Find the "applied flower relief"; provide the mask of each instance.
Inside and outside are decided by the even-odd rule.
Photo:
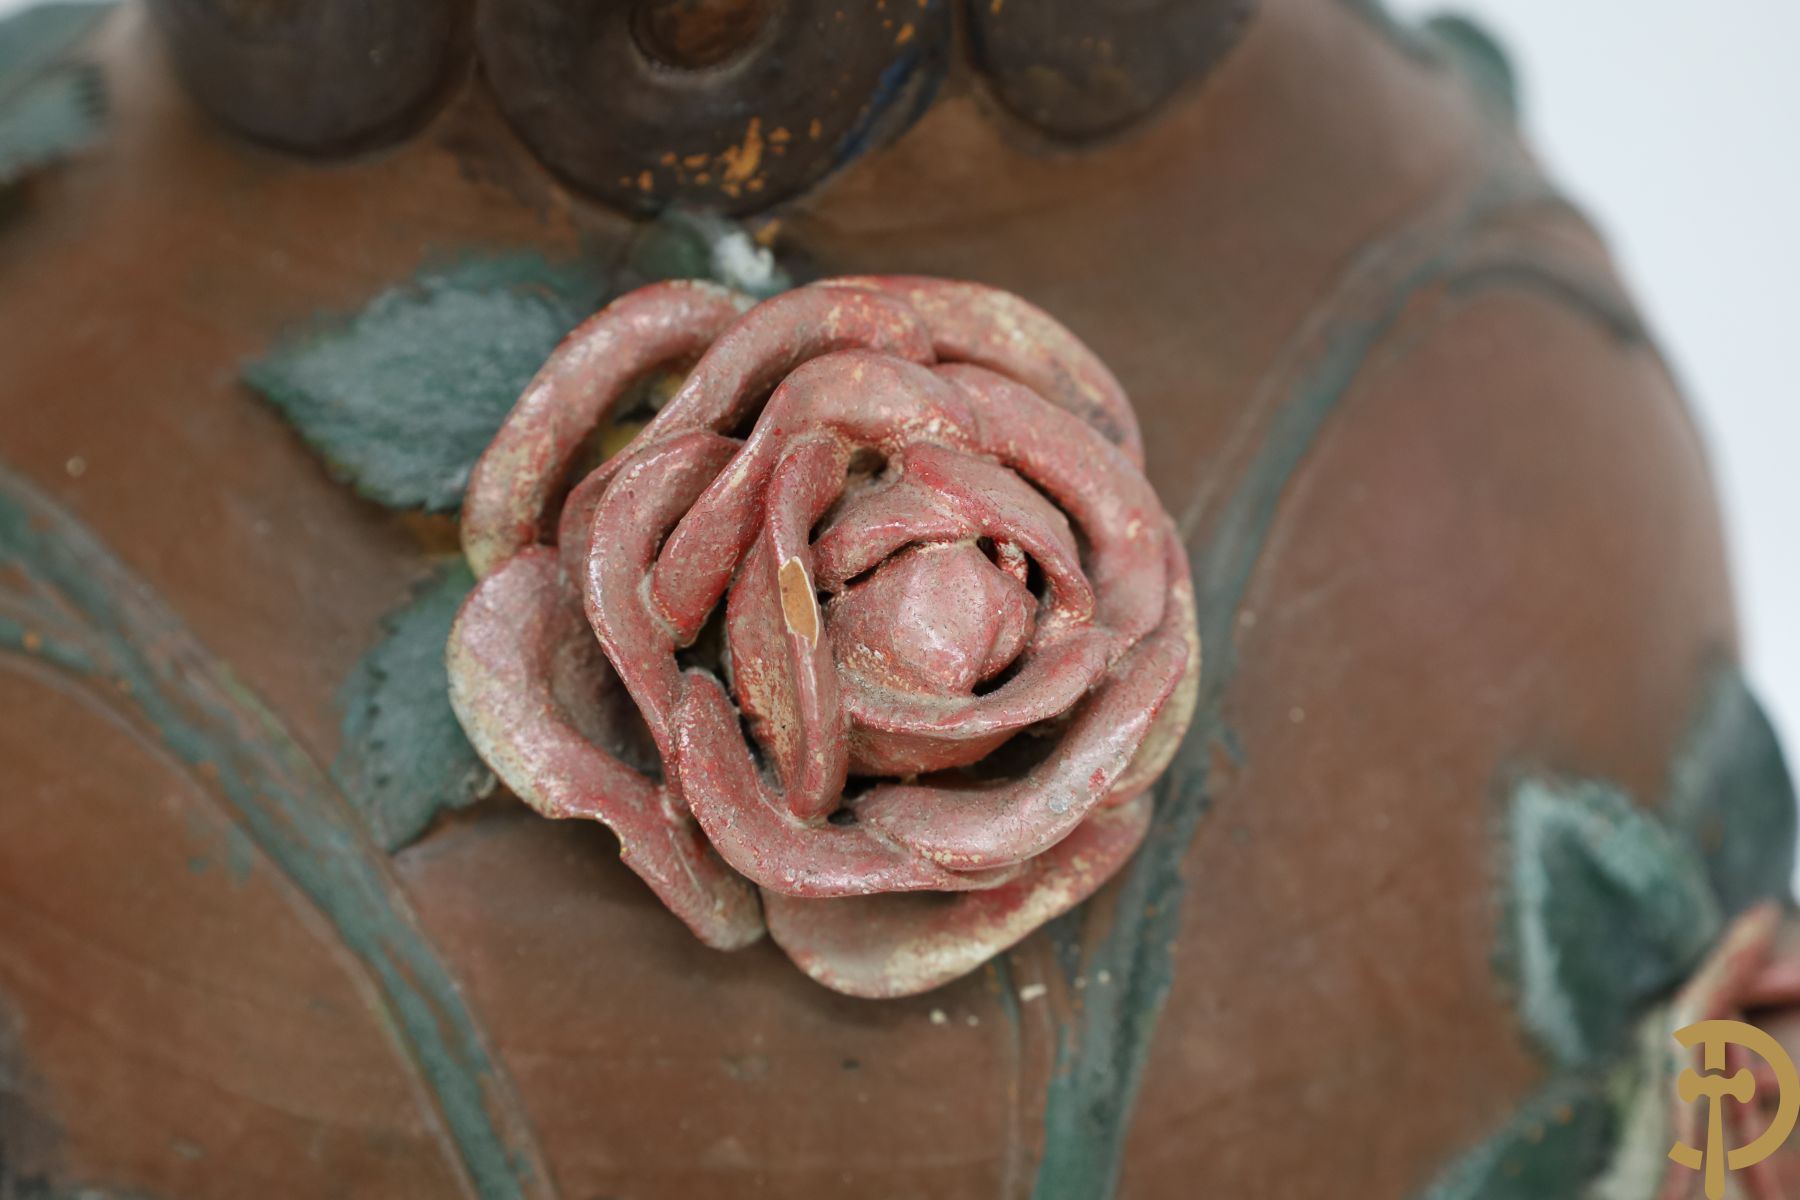
[[[1149,826],[1149,786],[1167,765],[1192,714],[1200,659],[1188,565],[1175,528],[1144,475],[1137,422],[1111,373],[1063,327],[1021,299],[977,284],[897,277],[826,280],[758,303],[709,283],[660,283],[623,296],[574,332],[537,375],[476,467],[464,502],[463,549],[480,582],[458,618],[448,647],[453,706],[478,752],[511,789],[545,816],[597,818],[619,835],[624,860],[705,943],[734,949],[768,933],[809,974],[839,991],[879,997],[919,992],[967,972],[1090,894],[1133,853]],[[641,412],[649,419],[616,454],[596,450],[619,421]]]

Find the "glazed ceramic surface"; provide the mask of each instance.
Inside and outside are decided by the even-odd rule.
[[[99,15],[13,94],[72,104],[7,183],[0,255],[0,1194],[123,1197],[1188,1197],[1542,1197],[1663,1178],[1662,1087],[1633,1040],[1681,996],[1783,1016],[1780,986],[1706,991],[1731,929],[1787,886],[1793,802],[1779,754],[1737,674],[1732,604],[1705,452],[1594,230],[1543,178],[1511,127],[1505,61],[1463,25],[1408,30],[1349,0],[1141,6],[914,3],[656,6],[636,25],[545,0],[361,8],[162,0]],[[456,619],[550,652],[589,615],[559,608],[568,570],[636,554],[736,456],[793,443],[727,422],[695,434],[683,463],[625,454],[647,490],[604,493],[620,550],[484,521],[516,475],[471,469],[565,333],[634,288],[698,275],[793,304],[831,277],[934,277],[1019,296],[1102,362],[1135,415],[1077,457],[1172,529],[1125,593],[1131,645],[1164,646],[1158,689],[1198,661],[1190,727],[1158,782],[1108,818],[1137,821],[1051,918],[984,946],[942,987],[876,1001],[823,988],[790,960],[846,964],[884,928],[793,918],[740,887],[709,937],[600,821],[545,820],[550,801],[456,721],[443,651]],[[1029,636],[1019,579],[995,556],[892,558],[853,593],[781,585],[811,524],[796,516],[772,560],[727,519],[690,530],[730,545],[665,561],[740,574],[742,660],[776,662],[811,619],[918,667],[900,690],[937,696],[993,666],[969,649]],[[788,817],[829,822],[839,778],[971,764],[916,737],[810,739],[749,728],[703,683],[671,724],[714,749],[695,761],[740,775],[753,744]],[[989,866],[935,840],[967,812],[896,786],[890,814],[913,871]],[[975,595],[951,666],[916,654],[910,570]],[[710,845],[764,891],[810,850],[707,828]],[[751,721],[788,710],[795,677],[733,681]],[[655,746],[603,740],[588,740],[654,793]],[[660,91],[608,70],[625,37],[655,50]],[[1200,652],[1156,631],[1191,586]],[[1035,826],[998,857],[1033,861],[1062,844]],[[1033,467],[1025,506],[1080,507]],[[847,479],[854,447],[827,441],[819,478]],[[606,665],[653,662],[625,630]],[[856,673],[837,658],[806,663],[812,681]],[[1105,596],[1085,534],[1073,563]]]

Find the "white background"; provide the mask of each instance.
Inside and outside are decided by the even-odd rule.
[[[1728,522],[1751,672],[1789,746],[1800,747],[1800,562],[1793,525],[1800,516],[1800,413],[1795,402],[1800,336],[1800,119],[1800,0],[1466,0],[1455,8],[1477,18],[1505,44],[1521,79],[1527,132],[1552,172],[1601,224],[1682,379],[1709,437]],[[1399,15],[1418,19],[1444,7],[1426,0],[1388,0]],[[25,0],[0,0],[1,15]]]

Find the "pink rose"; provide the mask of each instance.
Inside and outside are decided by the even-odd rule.
[[[464,508],[463,546],[480,582],[459,616],[448,651],[454,707],[479,753],[510,788],[545,816],[600,819],[620,836],[623,858],[707,944],[732,949],[768,933],[809,974],[839,991],[879,997],[919,992],[967,972],[1092,893],[1135,850],[1149,825],[1149,785],[1167,764],[1192,714],[1200,656],[1187,563],[1174,526],[1144,476],[1136,420],[1111,374],[1066,329],[1017,297],[976,285],[915,277],[826,280],[759,303],[698,282],[651,285],[620,299],[572,333],[538,374],[473,472]],[[646,395],[645,380],[685,370],[679,388],[623,450],[581,474],[599,430]]]

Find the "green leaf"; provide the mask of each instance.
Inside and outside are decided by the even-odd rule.
[[[1559,782],[1532,777],[1517,784],[1508,816],[1511,856],[1504,963],[1518,988],[1521,1016],[1529,1032],[1558,1066],[1575,1067],[1602,1061],[1618,1052],[1647,1005],[1682,981],[1701,959],[1723,924],[1698,855],[1654,816],[1639,809],[1617,788],[1591,781]]]
[[[1724,914],[1734,915],[1759,900],[1790,895],[1796,838],[1796,798],[1777,735],[1738,668],[1726,666],[1715,674],[1672,767],[1666,818],[1697,849]]]
[[[1525,1100],[1506,1123],[1444,1171],[1419,1200],[1535,1200],[1584,1197],[1588,1200],[1646,1200],[1659,1194],[1668,1170],[1667,1152],[1672,1143],[1670,1109],[1675,1059],[1669,1034],[1672,1024],[1669,1008],[1653,1008],[1637,1024],[1629,1049],[1608,1066],[1589,1066],[1576,1074],[1556,1074]]]
[[[76,47],[97,20],[112,8],[108,3],[58,3],[35,6],[0,21],[0,187],[10,185],[32,171],[86,144],[97,134],[104,112],[104,91],[96,68],[71,60]]]
[[[1436,64],[1460,71],[1489,110],[1516,122],[1520,108],[1519,82],[1503,44],[1484,25],[1459,12],[1437,13],[1416,24],[1394,14],[1386,0],[1341,0],[1349,9],[1368,22],[1402,52],[1422,63]]]
[[[492,777],[466,739],[450,705],[444,654],[455,613],[475,583],[472,575],[460,561],[441,570],[409,606],[386,619],[383,639],[360,661],[341,693],[344,710],[342,747],[331,774],[362,815],[377,842],[392,852],[422,835],[440,811],[464,807],[486,792]]]
[[[1422,32],[1440,48],[1452,63],[1461,69],[1482,98],[1494,109],[1515,122],[1520,114],[1519,84],[1506,51],[1495,36],[1473,18],[1457,13],[1445,13],[1432,16],[1425,21]]]
[[[1423,1195],[1422,1200],[1545,1200],[1580,1197],[1584,1186],[1607,1167],[1618,1139],[1618,1120],[1610,1097],[1601,1086],[1582,1078],[1558,1078],[1549,1083],[1526,1101],[1505,1126],[1455,1163]]]
[[[245,369],[245,380],[284,413],[304,438],[361,494],[392,507],[451,512],[459,508],[470,469],[536,371],[568,330],[598,308],[608,293],[605,279],[581,266],[554,267],[533,254],[469,262],[422,275],[411,283],[379,294],[358,316],[327,323],[285,343]]]
[[[246,367],[244,377],[291,421],[304,439],[362,495],[391,507],[453,512],[459,508],[469,472],[531,378],[565,334],[614,295],[652,281],[705,277],[760,297],[791,287],[790,279],[740,225],[717,216],[676,211],[636,230],[614,271],[581,265],[553,266],[533,254],[470,261],[383,292],[355,317],[324,321]]]

